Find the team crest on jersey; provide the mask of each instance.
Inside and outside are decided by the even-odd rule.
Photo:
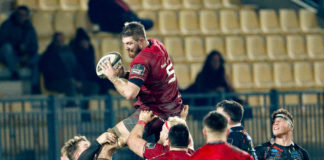
[[[292,158],[297,159],[302,159],[299,153],[297,152],[299,151],[293,150],[291,153]]]
[[[153,143],[147,143],[146,146],[147,149],[151,149],[155,148],[155,145],[157,144]]]
[[[142,76],[144,75],[145,67],[145,66],[141,64],[137,64],[133,66],[131,70],[131,74],[134,74]]]
[[[271,151],[271,155],[276,157],[280,157],[281,153],[278,149],[272,148]]]

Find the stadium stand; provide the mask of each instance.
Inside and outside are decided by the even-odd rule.
[[[289,88],[293,88],[295,85],[294,77],[293,73],[294,73],[292,68],[292,64],[290,63],[280,62],[276,62],[273,64],[274,70],[274,80],[276,88],[285,88],[285,89]]]
[[[207,53],[215,49],[220,50],[231,69],[236,63],[247,62],[252,63],[252,68],[254,72],[254,63],[258,63],[262,61],[267,61],[273,70],[272,75],[274,79],[274,86],[279,87],[290,88],[280,85],[276,78],[276,68],[281,61],[286,60],[293,63],[300,60],[306,59],[312,62],[324,59],[323,39],[322,30],[319,25],[317,18],[314,12],[304,9],[280,9],[277,11],[274,9],[258,9],[241,4],[240,0],[137,0],[124,0],[140,17],[152,19],[155,24],[154,28],[148,31],[148,36],[157,38],[164,42],[167,49],[175,62],[179,64],[191,64],[203,61]],[[74,0],[70,1],[66,0],[17,0],[16,5],[27,5],[33,10],[32,15],[32,21],[37,31],[40,45],[40,53],[44,52],[44,46],[49,43],[49,37],[56,31],[62,31],[69,37],[73,36],[75,29],[79,27],[85,28],[98,43],[98,56],[102,55],[111,49],[118,50],[126,55],[121,43],[117,43],[118,39],[115,35],[100,33],[91,33],[95,27],[90,23],[87,14],[87,4],[88,0]],[[123,57],[127,65],[131,60],[126,56]],[[292,85],[295,88],[304,88],[296,84]],[[256,79],[255,74],[251,74],[252,79]],[[292,73],[295,77],[295,68]],[[258,86],[262,88],[260,84],[251,86]],[[315,68],[312,68],[312,72],[315,72]],[[112,36],[114,41],[110,42]]]
[[[260,13],[260,24],[261,30],[265,33],[278,33],[280,31],[278,19],[277,14],[275,11],[276,10],[266,9],[261,9],[259,15]]]
[[[185,51],[186,57],[189,62],[202,62],[205,58],[205,57],[204,42],[202,38],[198,37],[186,37],[185,40]]]
[[[270,59],[275,60],[284,60],[288,59],[288,56],[286,52],[286,45],[285,41],[283,37],[279,35],[271,35],[266,37],[267,48],[267,52]]]
[[[180,11],[179,16],[179,25],[181,33],[185,35],[188,34],[198,34],[200,31],[199,27],[199,23],[198,16],[196,11],[186,10],[182,10],[184,11]]]
[[[184,43],[182,38],[176,37],[165,37],[164,40],[164,44],[168,52],[174,61],[175,62],[186,62],[186,60],[184,48]]]
[[[62,32],[68,37],[74,36],[73,35],[76,29],[75,27],[74,18],[74,14],[72,12],[64,11],[59,11],[54,14],[54,30],[57,32]]]
[[[315,62],[314,65],[314,72],[316,84],[316,86],[321,87],[323,87],[324,85],[324,72],[323,68],[324,66],[324,62]]]
[[[215,36],[211,37],[206,37],[205,39],[205,43],[206,53],[210,53],[213,50],[218,50],[222,55],[223,53],[223,57],[227,57],[224,55],[226,54],[225,49],[225,43],[223,38],[219,36]]]
[[[101,52],[99,52],[104,54],[100,55],[100,57],[105,56],[103,55],[109,52],[115,51],[121,53],[122,49],[121,51],[121,44],[120,39],[116,38],[103,38],[105,39],[100,39],[102,40],[101,45]]]
[[[302,31],[306,32],[310,32],[319,31],[320,27],[319,29],[317,18],[315,13],[311,11],[304,9],[300,9],[299,12],[299,23],[301,24],[299,24]]]
[[[248,59],[245,50],[245,42],[243,37],[239,36],[228,36],[230,37],[226,37],[226,47],[227,57],[225,57],[225,59],[227,58],[229,62],[230,61],[244,61]]]
[[[279,14],[280,23],[282,31],[287,32],[298,33],[300,31],[296,13],[294,10],[290,9],[280,9]]]
[[[80,3],[80,0],[59,0],[60,4],[60,9],[62,10],[73,11],[80,10],[81,8],[81,4],[83,3]]]
[[[313,59],[323,59],[324,57],[323,39],[323,35],[313,35],[311,34],[306,36],[307,49],[307,53],[308,53],[310,58]]]
[[[273,79],[272,67],[271,64],[262,62],[256,62],[258,63],[253,63],[253,71],[254,83],[254,87],[255,89],[259,89],[268,90],[274,86]]]
[[[263,37],[254,35],[256,36],[247,36],[246,39],[247,54],[250,60],[255,61],[262,61],[267,59],[268,58],[266,53],[265,40]]]
[[[295,62],[294,65],[294,69],[296,85],[302,87],[314,87],[315,83],[314,79],[313,64],[309,62]]]
[[[183,0],[183,4],[184,8],[189,9],[199,9],[203,6],[202,1],[203,0]]]
[[[54,33],[53,22],[52,24],[53,19],[53,15],[50,13],[42,11],[38,11],[34,13],[33,13],[31,18],[32,20],[32,22],[36,30],[38,37],[49,37]]]
[[[223,7],[222,0],[203,0],[204,8],[211,9],[215,9],[222,8]]]
[[[234,87],[235,88],[239,90],[242,89],[247,89],[252,88],[254,84],[253,85],[252,69],[251,65],[250,65],[246,63],[236,63],[232,65],[233,69],[233,74],[232,79]]]
[[[59,9],[60,5],[59,6],[59,1],[57,0],[39,0],[39,8],[42,10],[50,11],[54,11],[58,9]]]
[[[37,10],[39,6],[38,4],[38,0],[17,0],[16,3],[17,6],[23,5],[27,6],[31,9],[33,10]]]
[[[257,14],[255,11],[256,10],[246,9],[241,9],[240,12],[240,20],[241,28],[242,32],[247,33],[256,34],[261,32],[259,24],[259,22]]]
[[[136,11],[137,10],[139,10],[143,8],[142,1],[143,0],[124,0],[131,8],[132,9]]]
[[[190,73],[190,69],[189,65],[185,64],[175,64],[174,66],[175,72],[178,77],[177,76],[178,82],[178,84],[181,89],[185,89],[186,88],[190,85],[192,81],[191,80]]]
[[[220,27],[223,33],[228,34],[233,34],[240,33],[239,17],[236,11],[234,10],[229,10],[225,9],[227,10],[221,10],[220,13]]]
[[[138,12],[138,16],[141,18],[145,18],[150,19],[154,22],[154,24],[153,28],[148,31],[147,32],[148,35],[154,35],[158,34],[159,30],[159,28],[158,17],[157,12],[149,10],[146,10]]]
[[[159,12],[159,28],[162,35],[165,34],[165,35],[172,34],[177,34],[179,33],[178,16],[176,12],[174,11],[168,10],[164,10]]]
[[[161,0],[142,0],[142,4],[144,5],[142,5],[144,10],[158,10],[162,8],[162,5]]]
[[[308,57],[307,53],[306,52],[306,45],[304,37],[300,35],[289,35],[286,37],[287,43],[287,51],[290,59],[294,60],[301,59],[307,59]]]
[[[215,34],[219,34],[220,32],[219,20],[219,16],[215,11],[211,10],[203,10],[199,12],[200,25],[200,29],[202,33],[208,35]]]

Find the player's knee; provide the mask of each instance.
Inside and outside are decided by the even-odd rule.
[[[117,148],[123,148],[127,143],[127,138],[123,137],[121,133],[118,128],[119,127],[114,126],[116,127],[110,128],[106,131],[109,132],[115,135],[116,135],[117,143]]]
[[[113,134],[116,135],[117,139],[118,138],[122,135],[121,134],[117,127],[116,126],[112,128],[108,128],[107,131],[108,132]]]

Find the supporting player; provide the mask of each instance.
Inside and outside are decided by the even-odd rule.
[[[185,105],[180,117],[169,117],[168,121],[165,122],[160,133],[160,137],[157,143],[150,143],[144,140],[142,137],[145,129],[149,129],[150,128],[145,128],[146,124],[153,120],[154,118],[152,111],[141,111],[140,115],[139,116],[139,120],[131,132],[128,140],[127,143],[130,149],[139,156],[143,158],[148,159],[155,157],[169,151],[170,147],[167,140],[168,139],[168,135],[170,128],[171,128],[175,125],[181,124],[186,126],[186,122],[185,120],[188,113],[188,107],[189,106]],[[193,140],[189,132],[190,141],[189,146],[187,145],[189,155],[190,153],[191,155],[194,151],[193,144]]]
[[[90,143],[85,136],[76,136],[70,139],[66,142],[65,143],[61,150],[61,160],[77,160],[83,151],[85,151],[90,145]]]
[[[228,143],[241,149],[247,152],[254,157],[255,160],[257,160],[258,159],[256,155],[252,140],[252,139],[249,134],[245,131],[244,127],[241,125],[241,121],[243,117],[244,111],[244,109],[242,105],[232,100],[223,100],[216,105],[217,111],[217,112],[221,113],[227,118],[228,122],[229,135],[228,135],[227,139],[227,143]]]
[[[193,160],[205,160],[209,159],[230,160],[253,160],[253,157],[246,152],[228,144],[226,142],[227,136],[226,138],[227,130],[227,120],[222,114],[215,111],[212,111],[207,114],[203,120],[203,134],[206,139],[207,144],[206,144],[202,147],[196,151],[190,159]]]
[[[172,127],[171,126],[168,136],[168,140],[167,140],[170,147],[169,151],[158,156],[150,159],[151,160],[188,160],[191,155],[188,153],[189,135],[188,127],[182,124],[178,124]]]

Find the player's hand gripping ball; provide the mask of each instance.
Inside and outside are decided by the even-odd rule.
[[[102,67],[101,69],[100,65],[102,62],[106,64],[107,64],[107,60],[110,60],[112,67],[116,69],[120,67],[122,64],[122,58],[120,54],[121,53],[115,52],[110,52],[106,54],[102,57],[100,59],[97,64],[96,68],[96,72],[99,77],[101,78],[105,78],[105,77],[102,73]]]

